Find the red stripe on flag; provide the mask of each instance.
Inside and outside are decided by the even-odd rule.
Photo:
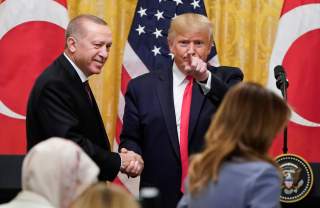
[[[65,7],[67,8],[67,4],[66,0],[54,0],[59,3]]]
[[[290,11],[291,10],[295,9],[295,8],[303,5],[316,3],[320,3],[320,0],[289,0],[291,1],[286,1],[284,2],[281,14],[281,16],[286,13]]]
[[[124,95],[127,89],[128,82],[132,79],[131,78],[126,69],[122,64],[121,84],[121,91],[123,95]]]
[[[120,186],[130,193],[130,192],[126,186],[119,178],[120,177],[116,177],[114,181],[112,182],[115,184],[116,184]]]
[[[122,123],[119,117],[117,117],[116,130],[116,141],[119,145],[120,141],[120,135],[122,127]]]

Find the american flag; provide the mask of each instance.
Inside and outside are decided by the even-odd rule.
[[[180,14],[190,12],[206,15],[205,6],[203,0],[139,0],[137,4],[134,18],[132,23],[131,28],[124,52],[124,58],[122,67],[121,86],[119,97],[118,115],[117,119],[116,134],[116,142],[114,142],[114,150],[117,151],[119,142],[125,103],[124,96],[128,83],[131,79],[148,72],[156,68],[157,64],[171,64],[173,57],[169,50],[167,42],[167,34],[171,19]],[[120,173],[116,181],[116,182],[124,185],[131,193],[136,194],[138,193],[138,179],[129,179]],[[215,47],[213,47],[210,56],[211,58],[209,62],[213,65],[218,65]]]

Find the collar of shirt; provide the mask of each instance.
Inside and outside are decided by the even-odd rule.
[[[173,65],[172,71],[173,69],[173,85],[174,87],[177,86],[181,85],[185,80],[186,76],[184,73],[180,71],[175,63]]]
[[[79,67],[77,67],[75,63],[68,57],[66,53],[63,53],[64,55],[71,64],[77,73],[80,78],[82,82],[83,83],[88,80],[88,77],[83,73]]]

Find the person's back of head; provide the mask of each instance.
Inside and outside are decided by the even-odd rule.
[[[205,136],[206,142],[206,146],[204,152],[195,156],[190,166],[190,188],[191,192],[196,192],[211,179],[214,181],[218,180],[218,172],[223,162],[234,157],[239,157],[248,160],[260,160],[268,162],[276,166],[273,160],[267,155],[268,150],[271,145],[273,140],[277,133],[283,129],[289,119],[291,113],[289,107],[283,99],[269,90],[258,84],[252,83],[240,83],[230,89],[224,98]]]
[[[216,146],[216,141],[226,143],[226,139],[235,145],[234,150],[238,150],[233,154],[240,154],[241,157],[250,152],[241,148],[246,147],[249,151],[265,154],[270,146],[274,137],[284,126],[288,120],[290,115],[290,109],[282,98],[258,84],[252,83],[241,83],[230,90],[226,95],[211,125],[210,126],[206,135],[207,146],[212,145]]]
[[[26,156],[23,162],[22,173],[22,189],[24,190],[33,192],[44,197],[55,207],[64,208],[69,207],[70,203],[82,193],[87,187],[96,182],[99,171],[99,169],[95,163],[91,160],[79,146],[72,141],[60,138],[50,138],[38,144],[31,149]]]
[[[132,196],[120,187],[116,185],[109,183],[111,184],[101,183],[103,182],[92,185],[72,204],[71,208],[92,208],[90,207],[99,208],[139,208],[138,204]]]

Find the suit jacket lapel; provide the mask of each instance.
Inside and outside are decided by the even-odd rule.
[[[82,82],[79,76],[71,64],[63,54],[59,57],[59,60],[62,65],[64,69],[70,77],[70,84],[74,85],[74,86],[77,90],[79,94],[79,96],[81,96],[83,101],[86,103],[88,109],[92,109],[93,107],[90,102],[90,100]],[[91,96],[94,99],[93,93]],[[94,102],[93,103],[94,105]]]
[[[101,134],[104,134],[105,138],[108,138],[106,132],[104,128],[103,119],[102,121],[101,115],[94,96],[92,92],[90,92],[92,100],[92,104],[91,102],[79,76],[71,64],[63,54],[58,59],[62,65],[64,69],[70,77],[70,84],[74,85],[74,87],[82,98],[83,102],[88,106],[85,108],[92,111],[92,114],[89,115],[95,115],[94,117],[96,118],[99,124],[98,123],[98,127],[100,130]],[[109,150],[110,150],[110,146],[109,141],[104,142],[107,144]]]
[[[176,121],[175,114],[173,97],[172,80],[172,74],[171,67],[170,69],[164,70],[163,70],[161,74],[159,72],[159,77],[157,85],[157,93],[158,95],[161,108],[165,121],[166,126],[169,134],[170,140],[177,158],[180,158],[180,154],[178,138],[177,130],[176,125]]]
[[[190,113],[189,127],[188,138],[189,142],[191,140],[194,129],[199,118],[200,112],[201,109],[204,101],[205,96],[203,94],[201,90],[201,87],[197,84],[195,80],[194,81],[192,92],[192,97]]]

